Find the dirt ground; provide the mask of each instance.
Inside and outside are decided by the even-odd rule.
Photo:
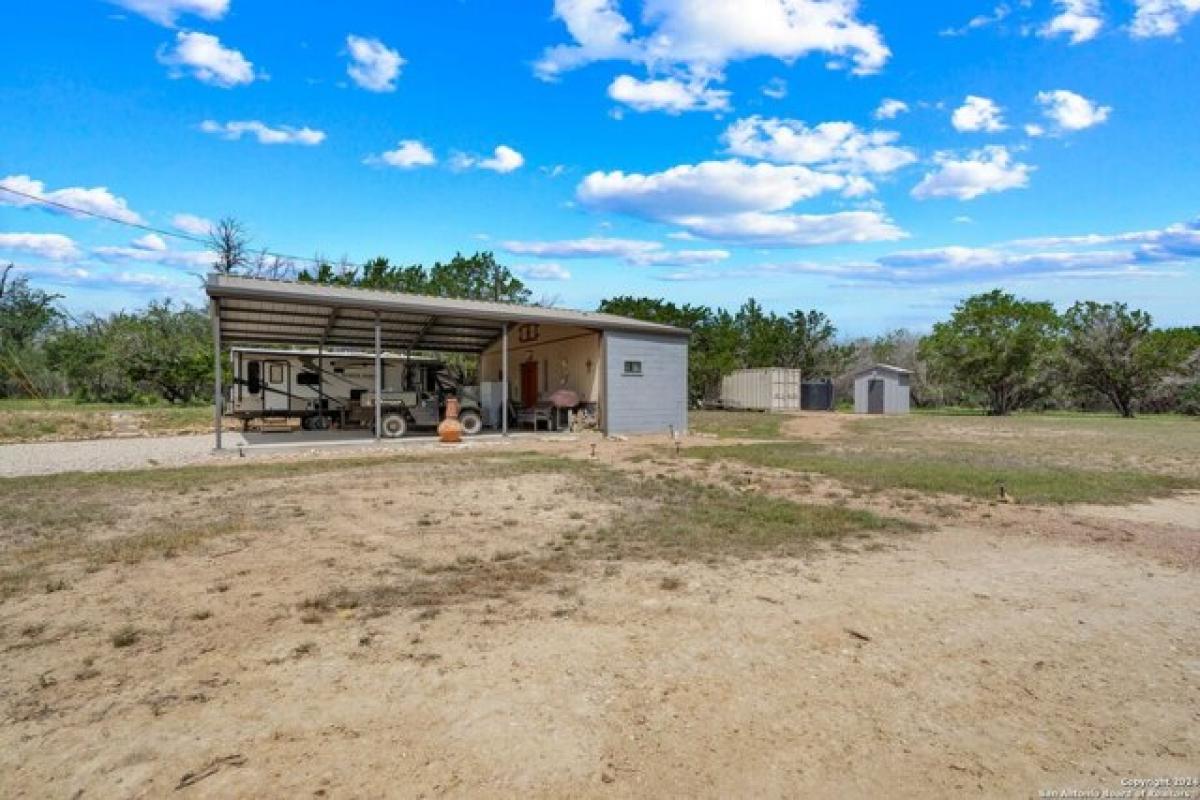
[[[164,528],[183,531],[211,505],[221,521],[186,550],[108,563],[75,554],[54,565],[53,581],[0,603],[0,797],[249,797],[1036,796],[1041,789],[1118,789],[1123,778],[1200,775],[1200,587],[1196,576],[1200,497],[1186,496],[1123,508],[1028,508],[891,493],[859,497],[834,483],[729,465],[673,460],[665,439],[600,443],[598,460],[644,481],[661,474],[808,502],[838,503],[915,520],[924,532],[862,534],[826,542],[805,556],[671,560],[570,555],[573,544],[616,518],[623,499],[580,492],[571,473],[506,474],[503,466],[472,480],[456,480],[479,455],[416,457],[379,472],[320,473],[214,486],[201,507],[185,489],[134,494],[128,511],[75,533],[96,545]],[[557,442],[538,449],[588,460],[590,442]],[[837,437],[831,422],[789,422],[792,431]],[[29,546],[39,532],[5,531],[4,547]]]

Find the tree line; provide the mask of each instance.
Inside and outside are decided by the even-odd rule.
[[[997,289],[962,300],[948,319],[935,324],[927,336],[900,329],[874,338],[840,339],[831,320],[819,310],[798,310],[782,315],[766,311],[752,298],[733,313],[717,308],[676,304],[660,299],[622,296],[601,302],[600,310],[691,329],[689,389],[694,404],[717,399],[722,377],[739,368],[798,367],[805,378],[834,378],[840,395],[847,396],[855,369],[880,361],[912,370],[913,403],[924,406],[956,405],[983,408],[988,414],[1003,415],[1022,409],[1096,409],[1108,406],[1127,418],[1139,410],[1200,414],[1200,327],[1156,329],[1149,314],[1120,303],[1077,302],[1060,315],[1051,303],[1021,299]]]
[[[603,300],[597,310],[690,329],[689,396],[697,406],[718,398],[722,378],[739,368],[784,367],[800,369],[805,379],[833,378],[840,396],[848,396],[853,371],[874,362],[891,363],[913,371],[913,402],[920,406],[969,406],[1000,415],[1023,409],[1113,409],[1125,417],[1140,411],[1173,411],[1200,415],[1200,327],[1156,329],[1149,314],[1120,303],[1078,302],[1060,314],[1051,303],[1021,299],[998,289],[965,299],[926,335],[902,329],[871,338],[843,338],[828,315],[814,308],[778,315],[751,298],[734,311],[646,297],[618,296]],[[25,277],[10,275],[11,268],[0,269],[0,397],[74,397],[83,401],[188,403],[208,401],[213,365],[210,321],[206,309],[159,300],[139,310],[72,318],[61,306],[62,297],[31,286]],[[533,303],[530,289],[489,251],[426,266],[394,264],[382,256],[357,266],[319,260],[303,271],[236,252],[218,253],[217,269],[262,276],[264,269],[284,269],[292,280],[451,297],[519,303]]]

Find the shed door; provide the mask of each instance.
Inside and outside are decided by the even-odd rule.
[[[885,384],[884,380],[877,378],[873,378],[868,380],[868,414],[884,414],[884,404]]]
[[[290,366],[287,361],[277,360],[263,362],[263,396],[264,410],[288,410],[290,406]]]

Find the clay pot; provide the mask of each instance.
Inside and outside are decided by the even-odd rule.
[[[460,405],[456,397],[449,397],[446,402],[446,410],[445,417],[437,427],[439,439],[442,443],[457,443],[461,442],[463,429],[458,417]]]

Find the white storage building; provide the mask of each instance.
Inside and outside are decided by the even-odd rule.
[[[910,409],[910,385],[911,371],[888,364],[876,364],[856,372],[854,378],[854,408],[856,414],[908,414]]]

